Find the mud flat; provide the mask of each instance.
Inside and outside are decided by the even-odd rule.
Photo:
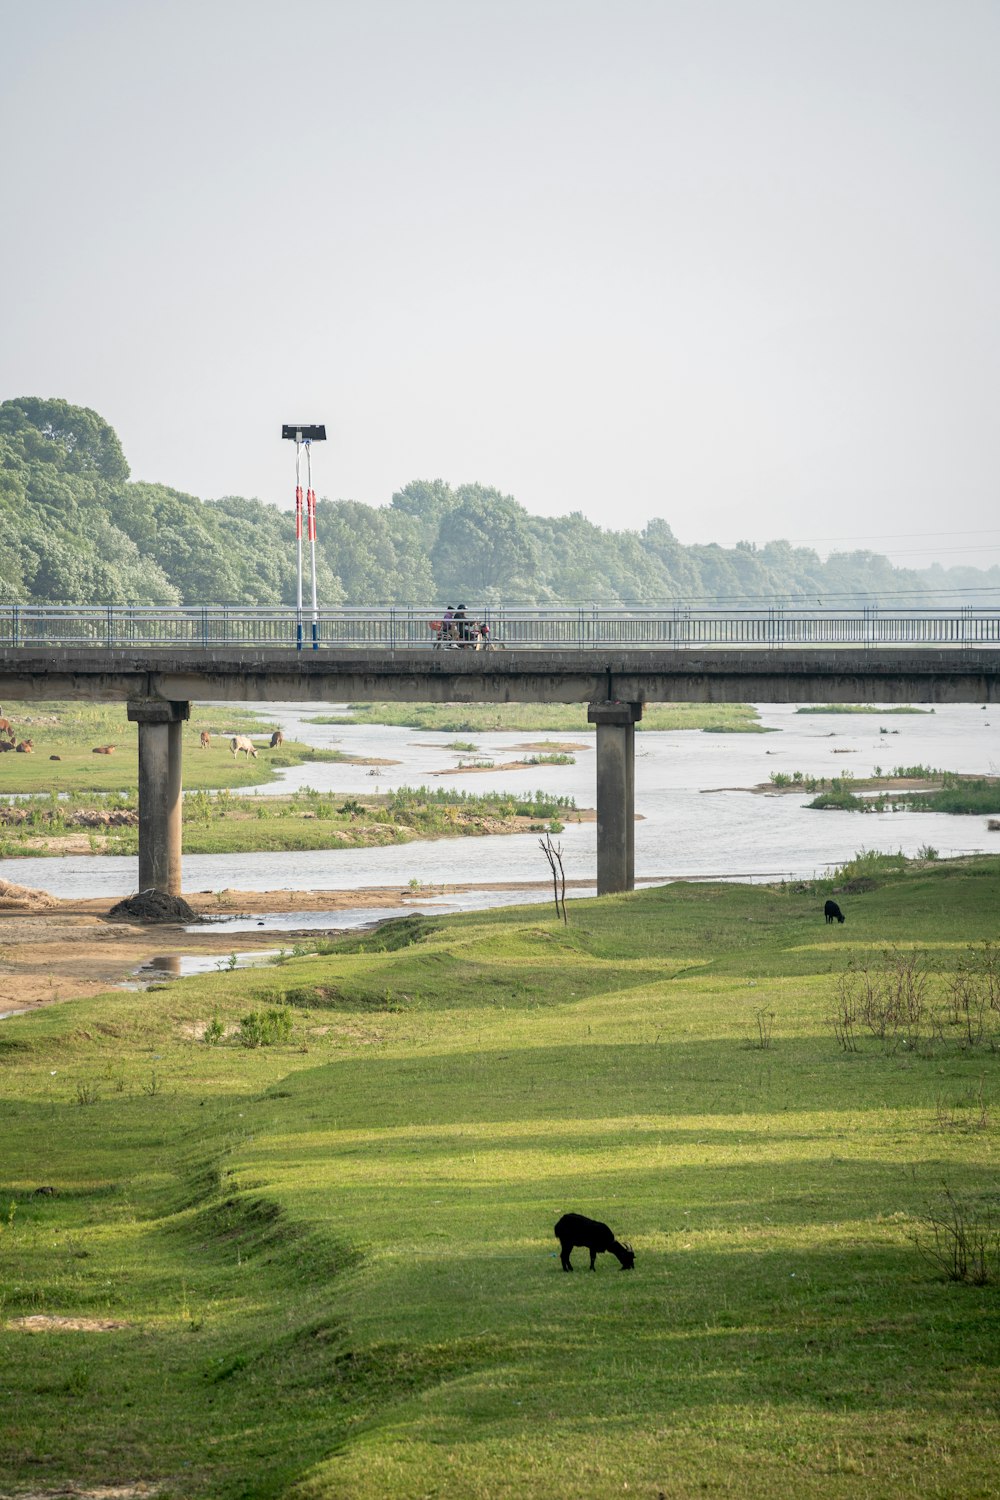
[[[288,914],[291,919],[280,935],[289,942],[338,932],[336,912],[370,908],[374,911],[417,904],[428,897],[455,895],[468,891],[550,890],[550,881],[522,882],[474,882],[421,886],[418,892],[408,887],[363,887],[352,890],[272,891],[238,891],[185,893],[185,899],[206,925],[196,929],[172,924],[145,925],[108,920],[109,898],[57,900],[43,910],[0,911],[0,1017],[60,1001],[94,996],[126,982],[138,967],[163,954],[228,956],[237,945],[241,951],[275,948],[276,929],[233,931],[210,920],[241,915]],[[331,912],[329,925],[295,929],[294,913]],[[566,886],[585,887],[593,883],[581,879]]]

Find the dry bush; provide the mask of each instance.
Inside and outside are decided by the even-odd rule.
[[[945,1183],[940,1199],[926,1207],[919,1229],[914,1233],[913,1241],[919,1253],[936,1269],[950,1280],[980,1285],[995,1283],[1000,1275],[1000,1225],[994,1205],[976,1200],[958,1198]]]

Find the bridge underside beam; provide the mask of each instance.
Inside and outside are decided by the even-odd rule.
[[[1000,703],[1000,649],[851,647],[759,649],[523,650],[505,652],[328,650],[310,653],[258,649],[178,650],[168,647],[105,651],[53,648],[0,648],[0,701],[52,697],[101,701],[129,699],[330,702],[387,700],[401,702],[691,702]]]
[[[190,716],[189,702],[157,700],[133,700],[128,703],[128,719],[138,725],[139,891],[154,889],[170,895],[181,895],[182,823],[182,725]]]

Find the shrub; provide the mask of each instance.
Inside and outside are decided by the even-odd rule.
[[[836,1008],[833,1020],[834,1030],[841,1047],[848,1051],[857,1051],[856,1029],[863,1026],[880,1042],[885,1052],[892,1053],[900,1046],[915,1047],[925,1033],[928,1020],[927,994],[929,975],[923,954],[917,950],[903,951],[892,948],[878,955],[868,954],[857,960],[852,959],[838,979]]]
[[[908,862],[901,850],[894,854],[861,848],[852,859],[832,872],[831,878],[838,881],[855,881],[861,879],[877,881],[878,877],[892,876],[903,872]]]
[[[1000,1018],[1000,946],[986,940],[980,948],[971,944],[952,977],[949,988],[952,1024],[961,1028],[964,1047],[975,1047],[986,1041],[993,1041],[995,1029]]]
[[[224,1034],[224,1027],[217,1013],[207,1025],[204,1034],[204,1040],[207,1045],[217,1045],[221,1040]]]
[[[264,1011],[252,1011],[241,1019],[236,1039],[246,1048],[253,1049],[271,1045],[278,1045],[289,1041],[292,1029],[292,1016],[287,1006],[281,1006]]]

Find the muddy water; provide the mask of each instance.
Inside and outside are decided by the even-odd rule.
[[[922,764],[966,773],[1000,774],[1000,707],[949,706],[921,715],[801,715],[791,706],[762,706],[761,721],[776,732],[758,735],[642,732],[636,736],[636,872],[638,878],[807,878],[847,859],[862,847],[915,854],[929,843],[943,856],[979,850],[1000,852],[1000,834],[988,832],[985,818],[909,812],[865,815],[807,811],[808,794],[754,795],[739,789],[766,782],[774,770],[830,777],[848,769],[858,778],[899,765]],[[309,719],[330,708],[252,704],[279,722],[286,736],[357,755],[397,760],[373,777],[366,766],[316,764],[292,768],[258,792],[262,796],[308,787],[350,795],[423,784],[473,791],[547,791],[573,795],[580,806],[594,806],[595,740],[591,733],[444,733],[385,727],[310,724]],[[513,835],[478,839],[444,839],[379,849],[184,857],[185,890],[343,889],[471,881],[538,882],[548,873],[535,836]],[[0,861],[0,876],[66,897],[126,895],[137,887],[135,858],[82,856]],[[456,768],[462,754],[446,747],[450,739],[474,740],[480,756],[501,762],[515,759],[520,745],[549,737],[583,743],[574,765],[441,776],[432,773]],[[596,826],[569,822],[560,836],[568,878],[592,878],[596,868]],[[525,899],[514,892],[454,895],[430,909],[460,909]],[[345,926],[344,913],[324,914],[321,926]]]

